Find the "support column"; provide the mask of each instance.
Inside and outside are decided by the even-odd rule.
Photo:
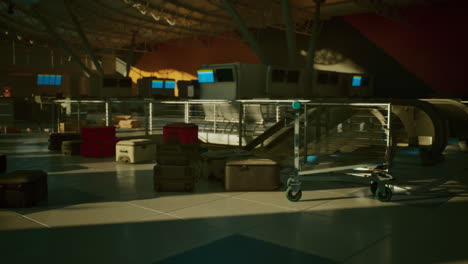
[[[305,89],[311,89],[316,92],[316,88],[317,72],[314,67],[314,61],[316,48],[317,44],[318,34],[318,28],[320,21],[320,6],[325,0],[315,0],[315,13],[313,25],[312,32],[309,44],[309,47],[306,60],[306,68],[305,66],[306,71],[311,73],[310,78],[307,83],[310,84],[305,87]],[[310,94],[314,95],[314,92],[310,93],[304,90],[304,94]]]
[[[242,20],[242,19],[237,12],[233,6],[230,0],[222,0],[223,4],[224,4],[227,11],[233,20],[236,25],[238,29],[241,33],[243,37],[248,43],[250,47],[253,50],[264,65],[270,65],[270,61],[269,60],[263,51],[258,44],[258,43],[249,30]]]
[[[58,43],[72,59],[72,60],[80,66],[85,73],[86,74],[90,76],[92,75],[92,71],[89,70],[81,61],[80,57],[77,56],[67,44],[60,36],[56,31],[53,26],[49,24],[49,22],[44,19],[35,9],[36,8],[31,8],[30,10],[36,19],[45,27],[49,34],[50,34],[56,39]]]
[[[290,0],[281,0],[283,17],[286,29],[286,35],[288,50],[289,66],[293,68],[297,68],[296,40],[295,31],[295,29],[294,31],[291,15],[290,4]]]
[[[70,16],[76,30],[84,45],[84,47],[87,53],[91,58],[98,72],[102,75],[104,74],[102,69],[97,59],[94,55],[88,40],[86,36],[82,30],[81,26],[77,18],[72,11],[69,5],[69,1],[68,0],[64,0],[64,4]]]

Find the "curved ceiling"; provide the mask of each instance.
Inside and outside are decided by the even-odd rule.
[[[162,42],[172,39],[201,35],[214,35],[229,38],[239,38],[238,34],[223,34],[237,30],[235,25],[221,0],[33,0],[0,0],[0,24],[1,36],[36,43],[55,44],[58,36],[71,46],[78,48],[83,46],[83,38],[79,36],[82,30],[93,50],[101,49],[147,51],[154,42]],[[323,19],[357,13],[375,12],[393,19],[399,19],[397,8],[418,4],[430,4],[435,0],[328,0],[322,4],[321,13]],[[230,0],[236,10],[249,28],[260,29],[270,27],[284,29],[281,0]],[[297,34],[310,34],[315,5],[313,0],[290,0],[292,18]]]

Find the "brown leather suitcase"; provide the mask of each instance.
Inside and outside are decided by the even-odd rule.
[[[250,159],[231,160],[226,163],[225,172],[225,190],[230,191],[268,191],[277,189],[281,186],[280,177],[280,166],[276,161],[265,158],[248,158]]]
[[[0,176],[0,207],[8,208],[34,206],[41,201],[47,199],[48,194],[47,173],[39,170],[20,170]]]
[[[189,192],[194,190],[196,181],[196,176],[193,167],[188,165],[160,165],[158,164],[154,166],[153,180],[154,178],[154,190],[163,192],[164,191],[176,192],[180,191],[184,191]]]
[[[158,164],[163,165],[188,165],[193,162],[200,159],[199,148],[199,144],[185,144],[187,145],[179,144],[163,144],[158,146],[156,159]]]
[[[224,182],[225,178],[225,166],[227,161],[239,159],[244,159],[248,156],[253,155],[248,151],[240,149],[227,149],[225,150],[209,151],[202,154],[203,166],[203,175],[210,180],[219,181]]]

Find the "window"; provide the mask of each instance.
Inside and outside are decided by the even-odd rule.
[[[152,80],[151,87],[153,89],[160,89],[164,88],[164,80]]]
[[[329,83],[333,85],[334,85],[338,84],[339,76],[339,74],[335,72],[331,72],[329,75]]]
[[[175,80],[166,80],[165,83],[164,88],[167,89],[175,89]]]
[[[275,69],[273,70],[272,71],[272,82],[283,82],[285,81],[286,73],[284,70]]]
[[[299,81],[299,71],[288,71],[287,74],[287,82],[290,83],[298,83]]]
[[[356,75],[354,75],[352,79],[352,85],[353,87],[357,87],[361,86],[362,76]]]
[[[39,74],[37,77],[37,85],[54,85],[58,86],[62,85],[62,76],[60,75],[55,75]]]
[[[199,83],[214,83],[215,79],[214,78],[214,71],[210,69],[206,70],[201,70],[197,71],[198,79],[199,79]]]
[[[123,79],[119,79],[119,87],[131,87],[132,85],[132,79],[130,78],[121,78]]]
[[[327,84],[328,82],[328,73],[324,72],[317,72],[318,74],[317,79],[317,83],[320,84]]]
[[[234,81],[233,70],[231,69],[217,69],[216,72],[216,78],[217,82],[232,82]]]

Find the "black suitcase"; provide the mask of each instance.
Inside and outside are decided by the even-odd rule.
[[[81,136],[80,133],[51,133],[49,136],[49,147],[48,145],[49,150],[60,151],[61,151],[62,143],[64,141],[66,141],[81,140]]]
[[[154,191],[165,191],[176,192],[183,191],[190,192],[194,190],[196,181],[196,177],[192,166],[182,165],[158,165],[158,164],[154,166],[153,174],[154,184]]]
[[[46,172],[38,170],[20,170],[0,176],[0,207],[6,208],[25,207],[35,205],[41,201],[46,200],[48,195],[47,174]]]
[[[62,154],[67,155],[79,155],[81,151],[81,145],[82,141],[80,140],[73,140],[71,141],[64,141],[63,140],[61,150],[62,148]]]
[[[6,155],[4,154],[0,154],[0,173],[3,173],[7,171],[7,164]]]

